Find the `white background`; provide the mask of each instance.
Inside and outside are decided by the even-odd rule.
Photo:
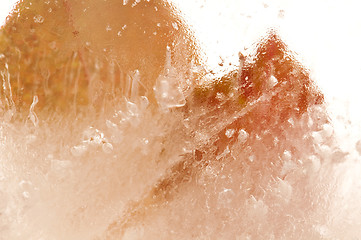
[[[13,6],[17,1],[15,0],[1,0],[0,5],[0,25],[3,25],[5,21],[6,17],[11,10]]]

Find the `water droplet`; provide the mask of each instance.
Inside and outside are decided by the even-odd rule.
[[[37,16],[33,16],[35,17],[33,18],[35,23],[43,23],[44,21],[44,17],[40,15],[35,15]]]
[[[129,1],[130,0],[123,0],[123,5],[127,5]]]
[[[48,11],[50,13],[54,10],[51,8],[49,8]]]
[[[118,31],[117,36],[121,36],[122,34],[122,32],[120,31]]]
[[[106,30],[108,32],[112,30],[112,29],[110,25],[108,24],[107,23]]]

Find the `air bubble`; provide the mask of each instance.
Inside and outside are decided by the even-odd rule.
[[[51,170],[52,170],[59,173],[63,173],[66,169],[70,167],[72,163],[70,162],[72,161],[66,160],[60,160],[52,159],[51,162]]]
[[[332,161],[335,163],[341,163],[345,161],[347,156],[350,153],[345,152],[340,149],[336,149],[332,154]]]
[[[145,110],[149,105],[149,101],[147,97],[145,96],[141,96],[140,99],[140,104],[141,110]]]
[[[132,5],[132,7],[134,7],[142,0],[135,0],[135,1]]]
[[[143,138],[142,141],[144,145],[148,145],[149,144],[149,140],[145,138]]]
[[[221,207],[229,207],[229,205],[232,201],[232,198],[233,200],[235,194],[232,189],[230,189],[224,188],[218,195],[218,203],[220,206]]]
[[[292,159],[292,155],[290,151],[286,150],[283,152],[282,159],[284,161],[290,161]]]
[[[333,134],[333,127],[329,124],[325,124],[322,129],[321,132],[320,132],[323,138],[328,138],[332,136]]]
[[[109,120],[106,120],[106,126],[110,129],[117,130],[118,128],[118,126],[116,124]]]
[[[19,185],[22,197],[26,199],[29,199],[30,197],[30,191],[33,190],[33,186],[32,182],[24,180],[23,180],[19,182]]]
[[[74,146],[71,148],[71,152],[73,156],[78,157],[84,155],[88,149],[89,148],[85,145],[77,145],[79,146]]]
[[[234,134],[235,133],[235,129],[227,129],[225,133],[225,135],[228,137],[226,138],[231,138]]]
[[[128,112],[129,116],[133,117],[137,117],[139,114],[139,109],[137,105],[138,104],[136,104],[132,102],[128,101],[127,100],[126,105]]]
[[[104,152],[109,154],[110,153],[113,151],[113,145],[112,144],[107,142],[108,143],[104,143],[102,147],[102,149]]]
[[[359,154],[360,156],[361,154],[361,140],[360,140],[356,143],[355,147]]]
[[[166,62],[164,72],[164,74],[160,75],[157,80],[154,89],[156,96],[157,101],[162,110],[168,110],[169,108],[180,107],[184,106],[186,102],[183,92],[179,85],[179,74],[176,70],[171,64],[171,52],[170,47],[167,47],[166,58]]]
[[[293,189],[291,185],[288,182],[281,179],[278,179],[278,185],[277,189],[276,189],[281,198],[288,203],[290,200],[292,196]]]
[[[44,21],[44,17],[40,15],[35,15],[37,16],[33,16],[35,17],[33,18],[35,23],[43,23]]]
[[[8,204],[7,203],[7,195],[3,192],[0,189],[0,216],[4,210],[5,212],[5,208],[6,209]]]
[[[321,166],[321,162],[319,158],[315,156],[311,156],[310,158],[312,166],[312,171],[314,172],[318,172],[320,170]]]
[[[175,30],[179,30],[178,24],[175,22],[173,22],[172,25]]]
[[[241,143],[245,143],[248,138],[249,134],[243,129],[241,129],[240,131],[239,129],[238,137],[238,141]]]
[[[29,199],[30,197],[30,193],[26,191],[25,190],[22,194],[22,195],[25,199]]]
[[[268,81],[268,88],[272,88],[278,84],[278,81],[276,77],[272,75],[271,76]]]

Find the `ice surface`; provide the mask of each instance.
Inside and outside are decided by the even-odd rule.
[[[201,54],[182,20],[178,20],[169,4],[159,1],[79,1],[63,1],[23,2],[18,5],[19,15],[14,13],[0,33],[0,75],[2,83],[0,93],[0,239],[212,239],[357,239],[361,234],[361,211],[359,203],[361,196],[361,142],[357,125],[351,125],[346,118],[329,114],[328,109],[331,103],[327,103],[311,78],[310,72],[302,66],[275,31],[271,31],[256,44],[253,52],[242,57],[238,66],[219,74],[207,71],[199,58]],[[97,12],[107,12],[104,16]]]

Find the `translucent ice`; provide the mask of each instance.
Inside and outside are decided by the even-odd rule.
[[[21,1],[17,8],[20,14],[13,14],[0,32],[0,71],[1,75],[0,108],[0,239],[220,239],[355,239],[361,235],[361,214],[359,200],[361,196],[360,163],[361,147],[360,138],[336,117],[328,114],[328,104],[311,78],[312,74],[302,66],[275,31],[271,31],[255,45],[255,50],[240,56],[240,65],[217,73],[208,70],[201,60],[201,53],[188,28],[175,12],[174,6],[162,1],[133,0],[125,1],[108,0],[66,1]],[[336,128],[338,123],[345,128]]]

